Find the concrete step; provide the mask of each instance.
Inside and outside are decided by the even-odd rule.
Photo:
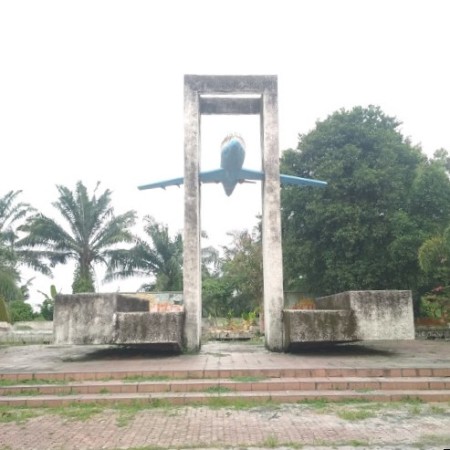
[[[289,403],[297,402],[320,401],[335,402],[353,400],[366,401],[389,402],[406,400],[430,402],[450,402],[450,391],[436,390],[425,391],[421,390],[397,390],[364,392],[346,391],[295,391],[285,390],[279,391],[242,392],[213,394],[197,392],[179,393],[130,393],[71,395],[64,397],[56,395],[26,396],[6,396],[0,397],[0,406],[17,407],[59,407],[77,404],[98,404],[107,405],[139,403],[145,406],[161,406],[165,404],[180,405],[193,405],[197,404],[212,405],[228,405],[241,401],[258,403],[262,402]]]
[[[218,370],[150,370],[128,371],[106,371],[60,372],[18,372],[0,373],[0,380],[10,380],[16,382],[23,380],[56,380],[68,382],[111,379],[121,380],[136,377],[165,377],[179,379],[228,379],[238,377],[290,378],[342,377],[421,377],[450,377],[450,367],[434,368],[394,368],[390,367],[380,368],[353,368],[339,367],[337,368],[291,368],[269,369],[238,369],[226,368]]]
[[[7,386],[0,386],[0,396],[73,395],[100,394],[119,394],[171,392],[181,393],[196,392],[232,392],[301,391],[328,391],[335,390],[342,391],[375,390],[379,391],[390,390],[446,390],[450,391],[450,377],[420,377],[328,377],[302,378],[298,377],[272,378],[245,381],[233,379],[178,379],[159,381],[143,381],[129,382],[118,380],[71,382],[60,384],[19,384]]]

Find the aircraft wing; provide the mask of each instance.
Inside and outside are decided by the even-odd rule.
[[[295,176],[281,174],[280,177],[280,181],[282,184],[299,185],[305,185],[319,187],[323,187],[327,185],[327,182],[319,180],[303,178]]]
[[[184,182],[184,177],[176,178],[144,185],[138,186],[138,189],[142,190],[149,189],[161,188],[165,189],[166,187],[173,186],[181,186]],[[199,174],[200,181],[206,183],[219,183],[223,181],[225,172],[223,169],[213,170],[214,171],[203,172]]]
[[[323,187],[327,185],[327,182],[319,180],[303,178],[295,176],[286,175],[280,174],[280,184],[303,185],[307,185],[319,187]],[[243,181],[248,180],[264,180],[264,173],[260,171],[257,171],[245,169],[241,169],[240,173],[242,176]]]
[[[184,177],[179,177],[181,178],[177,178],[148,184],[144,185],[138,186],[138,189],[143,190],[148,189],[161,188],[165,189],[166,187],[176,185],[176,186],[180,186],[184,181]]]
[[[260,171],[251,170],[242,168],[239,173],[240,177],[240,181],[241,183],[246,181],[247,180],[263,180],[264,178],[264,173]]]
[[[199,175],[200,181],[204,183],[219,183],[224,181],[225,177],[225,170],[223,169],[218,169],[214,170],[205,172],[201,172]]]

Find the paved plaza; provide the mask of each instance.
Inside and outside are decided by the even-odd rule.
[[[0,411],[0,450],[34,449],[83,450],[111,449],[250,448],[359,449],[437,449],[450,448],[450,407],[449,403],[429,404],[411,401],[383,405],[374,403],[347,402],[340,404],[303,403],[278,405],[272,404],[218,406],[169,406],[138,408],[131,406],[86,408],[87,416],[75,408],[9,410],[3,407]],[[0,373],[99,372],[130,372],[150,370],[172,371],[245,369],[316,368],[375,368],[379,367],[402,368],[450,368],[450,341],[405,341],[356,344],[312,350],[288,354],[267,352],[262,345],[214,342],[205,344],[198,354],[178,355],[155,354],[137,350],[117,349],[113,348],[37,346],[0,347]]]

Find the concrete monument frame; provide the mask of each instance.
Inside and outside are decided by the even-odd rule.
[[[201,291],[200,205],[201,201],[199,176],[200,162],[200,134],[201,114],[258,114],[260,118],[262,157],[262,166],[265,176],[262,186],[262,236],[263,258],[265,342],[269,350],[281,352],[284,348],[283,325],[283,283],[280,204],[277,76],[216,76],[184,75],[184,167],[185,201],[184,224],[184,290],[185,320],[183,336],[185,348],[190,352],[200,349],[202,304]]]

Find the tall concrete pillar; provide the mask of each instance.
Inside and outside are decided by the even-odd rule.
[[[201,230],[199,169],[200,161],[200,119],[199,96],[185,77],[184,94],[184,174],[185,196],[184,223],[183,280],[183,288],[185,315],[185,321],[183,338],[185,347],[189,351],[194,351],[200,349],[201,329],[201,311],[202,307],[201,296],[201,269],[200,238]]]
[[[263,222],[264,307],[266,347],[273,351],[283,351],[283,285],[280,206],[277,82],[277,76],[208,76],[186,75],[184,92],[185,168],[185,218],[184,241],[184,300],[186,315],[184,334],[184,339],[187,350],[195,351],[199,349],[201,336],[201,301],[200,200],[199,168],[200,156],[200,119],[202,114],[259,114],[261,118],[261,132],[263,169],[265,173],[265,179],[262,184]]]
[[[278,117],[277,84],[276,76],[267,80],[262,97],[261,126],[261,135],[263,158],[262,162],[265,179],[262,185],[262,240],[263,262],[264,296],[264,314],[265,340],[267,348],[273,351],[282,351],[284,346],[283,331],[283,309],[284,303],[283,280],[280,203],[279,141],[278,136]]]

